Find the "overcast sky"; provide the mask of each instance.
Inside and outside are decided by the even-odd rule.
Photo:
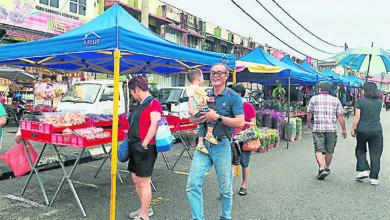
[[[389,10],[390,6],[390,1],[386,0],[275,0],[282,7],[299,22],[309,30],[321,38],[331,43],[342,46],[346,42],[350,48],[359,47],[363,46],[368,48],[374,41],[374,46],[383,48],[390,49],[390,36],[389,32],[390,16]],[[163,0],[165,2],[215,24],[246,37],[251,37],[256,41],[262,44],[268,44],[300,58],[304,58],[304,56],[292,50],[272,36],[254,22],[248,17],[229,0]],[[235,2],[241,6],[264,26],[282,40],[303,53],[316,58],[323,59],[333,56],[328,54],[317,51],[301,41],[290,33],[273,18],[254,0],[235,0]],[[303,39],[315,47],[335,54],[344,50],[343,48],[336,48],[320,41],[308,33],[287,16],[272,0],[259,0],[262,4],[287,26]]]

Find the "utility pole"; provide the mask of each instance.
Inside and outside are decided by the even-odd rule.
[[[145,27],[149,28],[149,0],[142,0],[141,15],[141,22]]]

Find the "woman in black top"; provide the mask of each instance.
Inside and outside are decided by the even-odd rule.
[[[360,181],[368,177],[369,177],[372,185],[378,185],[378,176],[380,168],[380,160],[383,149],[383,140],[382,127],[380,121],[380,113],[382,105],[376,84],[371,82],[366,82],[363,86],[363,90],[364,98],[357,100],[355,107],[356,107],[355,117],[354,117],[351,134],[354,138],[356,135],[357,143],[355,153],[357,161],[356,169],[357,173],[356,179]],[[366,158],[367,146],[368,141],[368,145],[370,158],[370,167]]]

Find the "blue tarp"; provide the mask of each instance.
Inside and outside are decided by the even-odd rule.
[[[121,52],[120,70],[121,74],[134,73],[144,73],[167,74],[185,72],[189,67],[197,66],[204,70],[208,70],[212,65],[218,62],[222,62],[226,64],[231,68],[235,68],[235,56],[204,51],[178,45],[164,39],[154,33],[140,23],[116,3],[104,13],[87,23],[73,30],[58,36],[48,39],[0,46],[0,65],[32,66],[37,65],[43,67],[54,69],[60,69],[72,71],[84,71],[108,73],[113,73],[113,51],[118,48]],[[200,63],[204,66],[198,66]]]
[[[288,78],[290,78],[292,83],[310,84],[314,84],[317,82],[317,78],[314,74],[308,73],[308,72],[289,65],[273,57],[267,53],[259,47],[254,50],[246,55],[237,60],[243,61],[282,67],[284,70],[279,73],[252,73],[245,69],[244,71],[237,73],[237,78],[236,76],[238,82],[253,82],[267,84],[275,84],[276,80],[278,80],[282,83],[288,83]]]

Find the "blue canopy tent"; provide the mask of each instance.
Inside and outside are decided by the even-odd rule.
[[[321,74],[325,79],[325,81],[327,81],[331,83],[340,83],[341,81],[340,77],[339,77],[335,75],[323,72],[321,72],[315,68],[310,65],[310,64],[305,61],[302,62],[301,67],[310,72]]]
[[[317,81],[317,76],[301,69],[295,67],[287,64],[273,57],[267,53],[259,47],[254,50],[246,55],[237,60],[241,61],[264,64],[266,65],[275,66],[283,68],[282,72],[276,73],[252,73],[245,69],[237,74],[237,81],[248,82],[256,82],[266,84],[275,84],[278,79],[280,83],[284,82],[280,80],[285,78],[288,85],[288,103],[287,101],[288,109],[288,124],[290,121],[290,93],[291,83],[300,84],[315,84]],[[287,148],[289,147],[289,143],[287,140]]]
[[[117,152],[119,91],[119,76],[125,74],[141,73],[152,74],[175,74],[185,72],[188,68],[197,67],[207,71],[214,63],[223,62],[230,68],[235,69],[235,56],[197,50],[172,43],[160,37],[141,24],[116,3],[104,13],[87,23],[69,32],[52,38],[43,40],[0,46],[0,65],[25,66],[32,66],[54,70],[83,71],[114,74],[113,121],[112,146],[112,152]],[[110,215],[113,220],[115,216],[116,174],[117,170],[117,154],[113,153],[111,163],[111,210]],[[86,217],[85,211],[79,202],[80,209]]]
[[[352,78],[351,78],[346,74],[342,75],[342,76],[347,82],[348,84],[346,85],[352,87],[356,87],[358,86],[356,82],[354,82]]]
[[[324,74],[318,71],[313,68],[304,68],[304,67],[299,65],[290,59],[290,57],[286,55],[280,60],[283,62],[287,64],[303,71],[308,72],[311,74],[315,74],[313,75],[317,76],[317,82],[321,81],[325,81],[331,83],[332,83],[332,78],[327,76]],[[305,60],[304,62],[306,62]]]
[[[363,81],[359,79],[354,75],[350,75],[349,77],[359,86],[361,86],[365,83]]]
[[[342,76],[332,71],[327,68],[323,71],[323,73],[328,75],[333,76],[334,79],[338,79],[337,80],[336,82],[340,82],[344,84],[345,85],[349,84],[350,82],[342,77]]]
[[[280,67],[284,69],[278,73],[252,73],[246,69],[236,74],[237,81],[242,82],[251,82],[267,84],[275,84],[276,80],[278,80],[282,83],[281,79],[286,79],[286,83],[290,78],[290,82],[300,84],[304,83],[313,84],[317,83],[317,78],[315,75],[308,72],[287,64],[273,57],[267,53],[259,47],[254,50],[246,55],[237,60],[242,61],[256,63]]]

